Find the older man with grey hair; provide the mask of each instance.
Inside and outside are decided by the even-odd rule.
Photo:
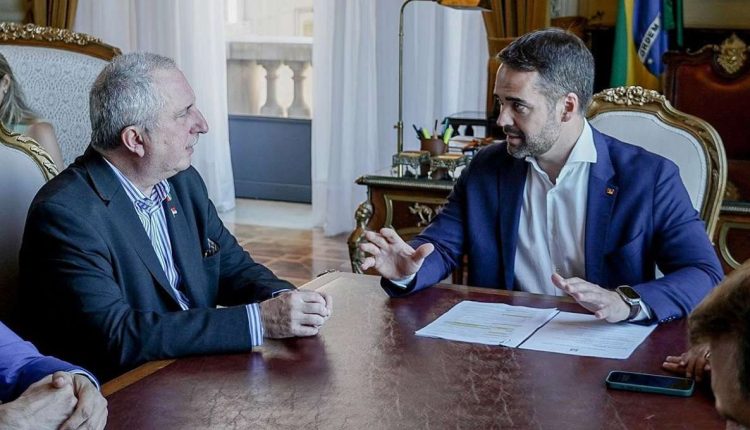
[[[196,104],[196,98],[187,80],[171,59],[154,54],[136,53],[119,56],[103,69],[90,92],[92,143],[84,155],[40,190],[29,211],[21,254],[22,301],[34,339],[43,350],[85,365],[103,380],[147,361],[189,355],[240,352],[261,344],[264,337],[276,338],[315,335],[332,310],[329,296],[312,291],[299,291],[250,258],[221,222],[197,171],[191,167],[191,157],[200,135],[208,132],[208,124]]]

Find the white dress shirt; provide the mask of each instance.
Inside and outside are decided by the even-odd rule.
[[[577,277],[585,279],[585,224],[587,209],[588,181],[591,164],[597,162],[597,155],[593,140],[592,132],[588,122],[584,122],[583,130],[554,184],[540,167],[534,157],[526,157],[525,161],[529,163],[519,222],[519,233],[515,258],[515,281],[517,289],[537,294],[560,295],[565,294],[552,284],[551,275],[556,272],[564,278]]]

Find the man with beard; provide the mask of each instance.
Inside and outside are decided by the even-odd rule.
[[[41,189],[30,207],[20,257],[23,308],[39,348],[84,365],[103,380],[147,361],[191,355],[242,352],[261,344],[264,337],[276,338],[315,335],[332,310],[329,296],[317,292],[297,290],[260,264],[253,261],[220,220],[199,174],[191,165],[191,157],[200,135],[208,132],[208,124],[198,108],[194,92],[184,76],[171,59],[154,54],[132,53],[117,57],[103,69],[90,90],[92,141],[85,154]]]
[[[721,279],[722,271],[702,223],[682,183],[675,163],[596,131],[584,118],[593,90],[594,65],[592,55],[578,37],[559,29],[547,29],[520,36],[498,55],[501,62],[494,91],[500,106],[497,123],[507,135],[506,142],[481,150],[460,176],[443,210],[416,239],[407,245],[391,228],[367,233],[360,249],[369,254],[362,264],[362,270],[373,268],[383,276],[382,286],[390,296],[403,296],[442,281],[467,255],[469,285],[556,295],[568,294],[598,318],[611,322],[628,321],[663,322],[686,316]],[[666,276],[656,280],[655,263]]]

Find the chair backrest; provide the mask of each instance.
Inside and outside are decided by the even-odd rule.
[[[699,117],[710,123],[718,132],[722,139],[729,164],[728,176],[735,189],[728,197],[733,200],[741,198],[750,199],[750,134],[747,129],[750,122],[750,110],[747,105],[750,98],[750,46],[733,34],[720,45],[707,45],[695,53],[677,52],[669,52],[664,55],[665,71],[664,94],[674,107],[682,111]]]
[[[25,136],[10,132],[0,124],[0,194],[0,320],[6,321],[13,320],[12,311],[15,307],[18,288],[18,257],[27,214],[31,201],[43,184],[57,173],[54,163],[48,154],[31,139]]]
[[[677,110],[658,92],[635,86],[608,89],[594,95],[588,114],[589,122],[600,131],[625,142],[637,145],[673,161],[679,168],[681,178],[690,196],[692,203],[705,223],[708,235],[712,238],[716,225],[726,180],[726,159],[721,139],[716,131],[704,120]]]
[[[82,154],[89,143],[90,135],[89,103],[88,99],[90,87],[101,70],[111,59],[120,54],[119,49],[103,43],[98,39],[82,33],[75,33],[67,30],[36,26],[32,24],[0,23],[0,52],[5,56],[24,91],[27,101],[32,109],[54,126],[65,165],[72,163],[76,157]]]

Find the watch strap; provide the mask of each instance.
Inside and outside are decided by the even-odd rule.
[[[641,309],[641,305],[639,304],[629,304],[630,308],[630,310],[629,314],[627,318],[627,322],[632,320],[640,313]]]

